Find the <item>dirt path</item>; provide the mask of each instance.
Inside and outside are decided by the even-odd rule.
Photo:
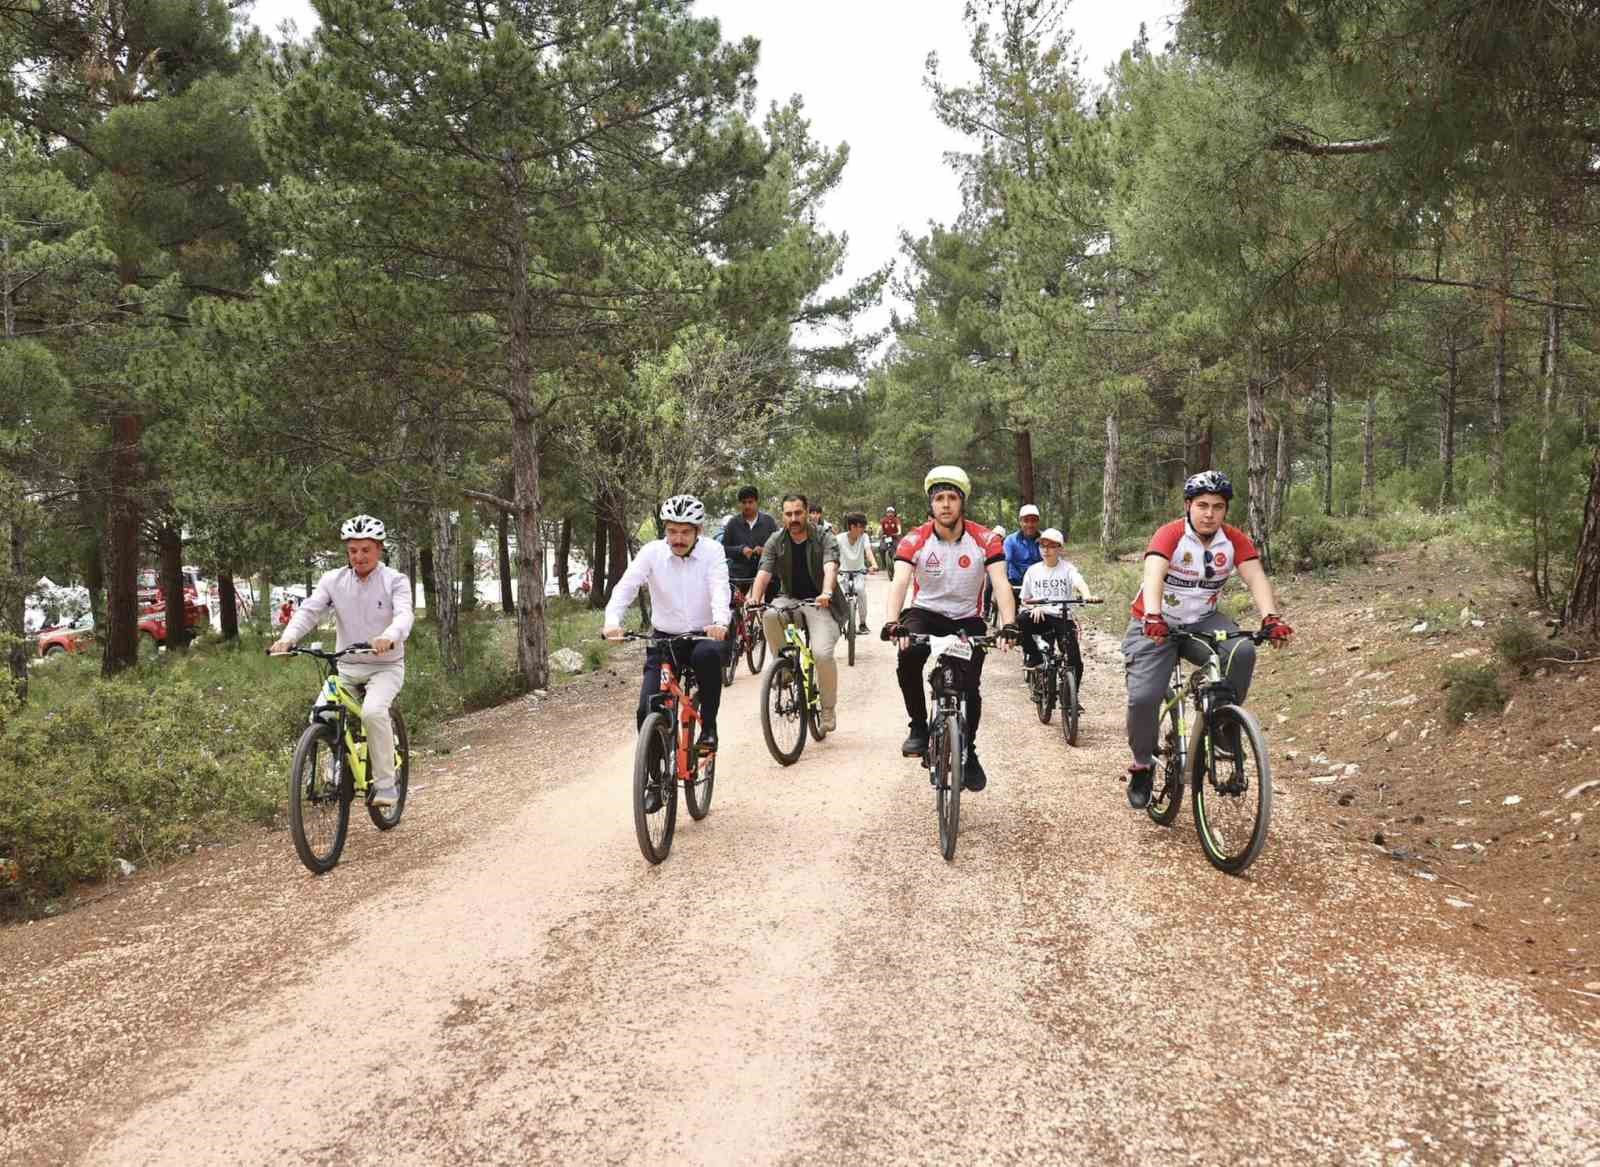
[[[1120,783],[1122,679],[1114,642],[1097,636],[1089,666],[1083,748],[1072,752],[1026,701],[1016,656],[990,660],[981,744],[991,787],[964,800],[957,861],[941,860],[925,772],[896,754],[905,727],[887,647],[872,638],[844,677],[839,730],[786,770],[769,760],[755,715],[756,681],[744,672],[726,697],[717,802],[702,824],[681,817],[672,857],[654,869],[639,858],[628,806],[633,676],[574,688],[530,718],[513,706],[464,730],[471,746],[427,765],[404,828],[385,838],[361,825],[339,870],[315,881],[296,866],[286,837],[215,853],[66,919],[0,935],[0,1015],[16,1033],[0,1064],[0,1159],[10,1163],[827,1161],[1600,1162],[1600,1024],[1594,1015],[1552,1013],[1513,979],[1472,958],[1471,937],[1439,911],[1437,889],[1408,885],[1323,829],[1304,793],[1282,783],[1269,848],[1247,879],[1227,879],[1204,863],[1187,811],[1168,832],[1127,810]]]

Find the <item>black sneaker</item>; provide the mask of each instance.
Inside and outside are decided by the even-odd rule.
[[[970,792],[982,791],[986,786],[987,779],[986,774],[974,750],[969,750],[966,757],[963,770],[963,789]]]
[[[1130,766],[1128,772],[1128,785],[1127,796],[1130,807],[1134,809],[1143,809],[1148,806],[1151,798],[1153,783],[1153,768]]]
[[[662,809],[663,801],[659,786],[653,784],[646,787],[642,803],[645,814],[649,815],[657,813]]]
[[[858,633],[865,634],[869,632],[867,624],[863,622],[858,626]]]
[[[920,757],[926,753],[928,745],[928,733],[926,728],[913,727],[902,745],[902,755],[908,757]]]
[[[698,742],[698,753],[702,755],[714,754],[717,750],[718,741],[716,728],[704,728]]]

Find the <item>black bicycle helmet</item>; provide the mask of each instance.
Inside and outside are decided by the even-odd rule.
[[[1230,502],[1233,496],[1233,486],[1227,475],[1219,471],[1209,469],[1197,473],[1188,478],[1184,486],[1184,500],[1188,501],[1202,494],[1217,494]]]

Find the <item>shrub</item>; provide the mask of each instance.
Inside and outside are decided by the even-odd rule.
[[[1277,549],[1281,555],[1286,556],[1294,569],[1304,571],[1368,561],[1380,551],[1380,543],[1370,522],[1358,520],[1337,520],[1318,515],[1292,517],[1284,523],[1277,537]]]
[[[1501,687],[1493,665],[1450,664],[1445,670],[1446,686],[1445,713],[1452,723],[1461,724],[1469,715],[1488,710],[1498,712],[1504,708],[1508,696]]]
[[[1494,639],[1494,648],[1498,656],[1506,663],[1525,671],[1536,660],[1542,657],[1554,655],[1549,640],[1536,626],[1526,620],[1517,619],[1504,622],[1497,630]]]

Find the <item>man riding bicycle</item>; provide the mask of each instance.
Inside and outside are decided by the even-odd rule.
[[[892,559],[894,548],[901,534],[901,522],[896,509],[893,505],[887,505],[885,509],[879,524],[880,529],[879,533],[880,539],[885,545],[884,550],[886,558]]]
[[[936,636],[984,634],[983,616],[985,589],[994,589],[1007,638],[1017,636],[1015,599],[1005,579],[1003,546],[988,530],[966,518],[965,505],[971,491],[969,476],[959,466],[935,466],[924,479],[932,519],[904,536],[898,547],[882,638],[887,641],[907,634]],[[932,650],[929,645],[900,646],[897,674],[911,730],[901,749],[904,756],[922,756],[928,746],[928,709],[922,671]],[[963,788],[978,792],[986,786],[986,776],[978,760],[975,745],[982,709],[980,686],[984,652],[974,648],[971,660],[961,662],[968,731]],[[901,613],[908,589],[912,590],[912,606]]]
[[[1127,679],[1127,739],[1134,758],[1128,769],[1128,802],[1138,810],[1148,805],[1151,796],[1159,711],[1178,650],[1168,639],[1172,632],[1237,632],[1239,626],[1217,608],[1222,589],[1235,571],[1241,576],[1261,617],[1261,626],[1276,646],[1293,636],[1293,630],[1277,613],[1274,591],[1261,565],[1259,554],[1246,533],[1224,522],[1233,493],[1231,481],[1221,471],[1205,470],[1190,477],[1184,485],[1185,517],[1161,526],[1152,538],[1145,555],[1142,586],[1131,607],[1132,617],[1122,643]],[[1227,676],[1241,704],[1247,698],[1255,662],[1254,646],[1247,638],[1230,643],[1222,656]]]
[[[1020,529],[1004,538],[1005,565],[1007,578],[1013,589],[1020,589],[1025,574],[1032,565],[1041,561],[1042,553],[1039,544],[1041,517],[1039,508],[1032,504],[1024,504],[1019,511]]]
[[[361,714],[374,786],[372,806],[385,809],[395,806],[399,797],[395,779],[395,745],[390,709],[405,681],[404,644],[413,626],[411,586],[405,574],[381,562],[387,533],[383,521],[362,513],[343,522],[340,532],[347,554],[348,566],[325,573],[268,651],[277,654],[286,653],[332,609],[337,626],[337,649],[342,651],[352,644],[369,643],[373,656],[366,658],[344,658],[338,665],[339,674],[347,681],[364,689]]]
[[[1066,615],[1048,615],[1045,610],[1050,605],[1077,598],[1096,600],[1080,570],[1060,554],[1065,539],[1059,530],[1051,528],[1042,531],[1038,541],[1044,559],[1029,568],[1023,577],[1021,589],[1022,623],[1027,632],[1023,639],[1024,669],[1036,668],[1044,659],[1035,639],[1061,642],[1076,679],[1081,685],[1083,666],[1075,621]]]
[[[876,573],[879,569],[877,558],[871,546],[871,540],[866,534],[867,519],[863,512],[853,512],[845,516],[847,532],[839,541],[839,567],[843,589],[856,597],[859,609],[858,632],[866,632],[867,590],[862,575],[850,573]]]
[[[838,670],[835,651],[846,609],[838,578],[840,556],[838,541],[831,532],[819,530],[809,522],[806,497],[791,492],[782,499],[783,528],[768,539],[750,597],[751,604],[760,604],[774,578],[780,595],[763,618],[763,627],[774,664],[782,650],[784,613],[812,600],[818,608],[799,610],[798,615],[804,619],[816,665],[817,680],[821,699],[823,732],[834,732],[837,726]]]
[[[702,537],[706,516],[702,502],[686,493],[666,499],[660,512],[666,536],[644,545],[623,574],[606,605],[602,635],[615,641],[623,638],[623,615],[642,587],[649,587],[652,625],[659,636],[705,636],[686,648],[672,642],[648,644],[636,718],[636,729],[649,714],[651,697],[660,692],[660,669],[670,651],[675,665],[692,673],[698,685],[701,728],[698,751],[707,755],[717,749],[717,721],[722,685],[722,646],[731,618],[727,560],[715,541]],[[659,792],[647,796],[646,814],[660,809],[649,805],[650,798],[659,799]]]

